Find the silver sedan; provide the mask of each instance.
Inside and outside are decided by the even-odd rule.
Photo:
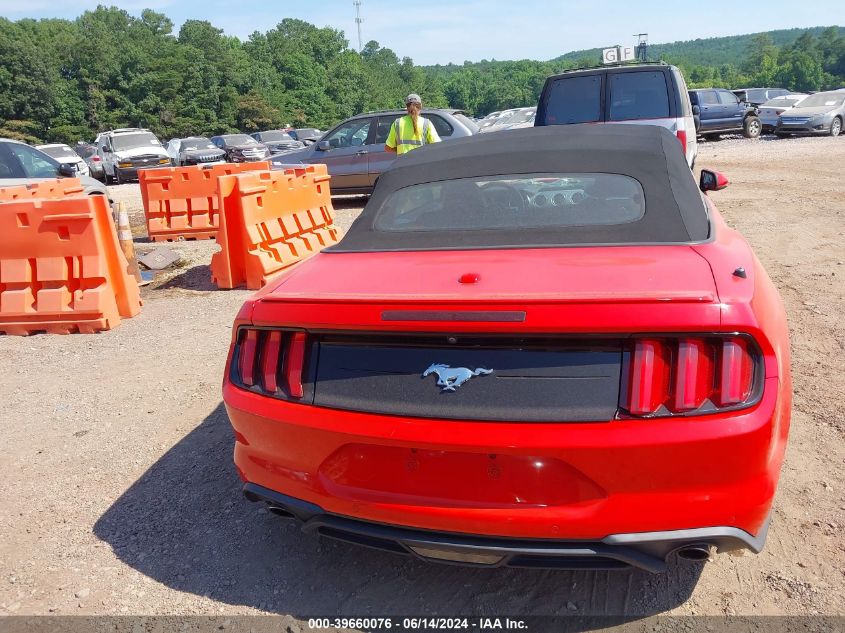
[[[808,134],[838,136],[842,131],[845,120],[845,91],[829,91],[816,93],[808,97],[796,106],[786,111],[779,117],[775,132],[778,136],[794,134]]]
[[[792,108],[805,99],[808,95],[795,93],[774,98],[764,103],[759,106],[759,117],[764,131],[773,131],[777,125],[778,119],[784,112]]]

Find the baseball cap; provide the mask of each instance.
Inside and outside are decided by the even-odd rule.
[[[410,93],[405,99],[405,104],[407,105],[413,103],[421,104],[421,99],[419,95],[414,93]]]

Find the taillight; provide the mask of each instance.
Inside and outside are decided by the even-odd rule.
[[[307,348],[307,335],[303,332],[242,328],[238,333],[233,364],[230,369],[232,382],[242,387],[269,395],[291,399],[301,399],[304,395],[303,377]]]
[[[627,350],[620,404],[621,412],[632,416],[643,417],[709,413],[721,410],[739,408],[751,404],[757,395],[757,386],[760,382],[761,359],[758,352],[750,339],[742,336],[712,337],[685,336],[669,338],[643,338],[634,340]]]
[[[302,372],[303,372],[305,349],[306,335],[300,331],[291,335],[285,361],[285,377],[289,395],[295,398],[303,398]]]
[[[687,132],[684,130],[677,130],[677,137],[681,144],[683,149],[683,152],[686,153],[687,147]]]

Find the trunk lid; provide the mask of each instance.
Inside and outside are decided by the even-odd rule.
[[[328,408],[417,417],[535,422],[606,421],[616,416],[628,337],[637,332],[662,332],[717,329],[720,321],[719,301],[708,261],[688,246],[614,247],[375,253],[320,253],[300,265],[260,292],[251,317],[255,326],[302,328],[310,331],[306,393],[307,403]],[[460,283],[465,275],[477,276],[477,283]]]
[[[256,309],[256,315],[265,314],[271,305],[278,302],[366,302],[399,303],[455,302],[459,303],[510,302],[521,304],[540,302],[672,302],[705,303],[716,301],[716,290],[709,264],[689,246],[665,246],[597,247],[456,251],[349,253],[320,253],[291,271],[273,287],[262,293],[261,304]],[[459,283],[463,275],[478,275],[477,283]]]

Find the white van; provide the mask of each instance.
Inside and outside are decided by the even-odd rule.
[[[592,123],[603,123],[655,125],[667,128],[677,137],[684,150],[688,165],[693,168],[697,154],[697,143],[694,118],[698,106],[692,107],[683,75],[678,68],[661,62],[615,65],[569,71],[547,78],[538,103],[534,126]]]
[[[162,144],[153,133],[146,129],[136,128],[124,128],[100,133],[96,138],[95,143],[104,168],[106,182],[120,184],[130,179],[137,179],[139,170],[158,167],[166,167],[171,165],[171,159]]]

